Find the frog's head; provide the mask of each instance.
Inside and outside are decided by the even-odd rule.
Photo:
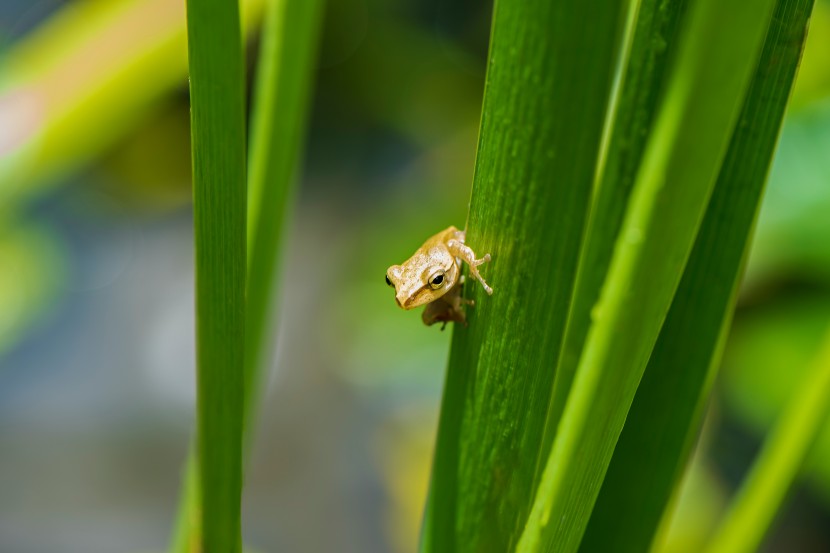
[[[403,264],[390,266],[386,274],[386,281],[389,286],[395,288],[396,296],[396,301],[400,307],[408,310],[435,301],[445,294],[455,286],[459,277],[459,269],[454,258],[446,248],[435,247],[425,251],[420,250]]]

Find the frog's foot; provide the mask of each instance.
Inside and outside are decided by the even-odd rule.
[[[453,306],[452,304],[439,300],[426,305],[422,315],[422,321],[428,326],[437,323],[442,323],[442,331],[448,322],[458,322],[467,325],[465,314],[463,310]]]
[[[490,261],[491,257],[489,253],[480,259],[473,259],[472,262],[468,262],[470,270],[470,274],[479,281],[488,295],[493,295],[493,290],[486,282],[478,270],[478,266]]]
[[[489,253],[484,255],[481,259],[476,259],[474,251],[467,245],[457,240],[449,240],[447,246],[452,254],[467,263],[470,269],[470,274],[479,281],[488,295],[493,295],[493,290],[486,282],[481,275],[478,269],[479,266],[490,261],[492,256]]]

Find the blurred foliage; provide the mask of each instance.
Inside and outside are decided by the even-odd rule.
[[[723,390],[730,409],[739,417],[756,436],[762,436],[775,420],[809,370],[811,360],[820,346],[830,323],[830,285],[822,290],[785,294],[745,312],[736,322],[724,357]],[[825,425],[814,451],[808,461],[806,471],[824,500],[830,507],[830,430],[830,425]]]
[[[656,539],[653,549],[653,553],[687,553],[701,551],[708,540],[712,529],[717,523],[726,505],[727,499],[726,494],[716,476],[713,468],[698,458],[693,460],[687,472],[675,510],[664,533]]]
[[[32,196],[38,187],[58,180],[61,176],[96,158],[115,141],[140,124],[165,96],[183,84],[187,71],[185,16],[184,3],[174,0],[84,0],[68,4],[37,29],[10,48],[3,57],[0,74],[0,118],[7,122],[0,132],[0,179],[7,183],[0,191],[3,208],[8,209],[10,200]],[[258,21],[263,0],[246,0],[244,13],[249,24]]]
[[[430,465],[428,461],[432,456],[434,436],[431,430],[435,417],[435,408],[430,406],[426,408],[412,407],[401,409],[394,413],[378,431],[375,446],[376,455],[385,487],[387,488],[391,507],[387,511],[386,520],[389,541],[397,551],[412,551],[419,540],[420,527],[429,478]]]
[[[23,338],[33,323],[39,320],[46,310],[52,306],[61,289],[66,272],[64,254],[50,229],[28,223],[5,229],[0,233],[0,357],[19,340]]]
[[[762,210],[747,275],[749,291],[764,284],[800,275],[804,279],[826,283],[830,282],[830,249],[826,246],[830,234],[830,185],[830,159],[825,153],[830,150],[830,98],[793,112],[783,130],[775,163],[772,169],[766,201]]]
[[[807,365],[808,369],[793,392],[787,399],[784,407],[764,439],[761,450],[753,461],[707,549],[708,553],[752,553],[758,549],[768,533],[774,519],[778,517],[779,507],[792,488],[802,470],[805,458],[816,442],[830,414],[830,332],[826,332],[819,352]]]
[[[814,6],[810,23],[810,27],[799,72],[790,106],[795,111],[814,102],[820,102],[830,94],[830,53],[827,48],[828,34],[830,30],[830,3],[826,0],[818,0]]]
[[[95,170],[107,178],[96,179],[89,184],[134,210],[148,214],[163,213],[189,206],[192,199],[190,184],[191,180],[191,164],[189,160],[190,134],[188,112],[181,103],[168,101],[149,114],[140,126],[104,154]],[[154,159],[154,163],[146,162]]]

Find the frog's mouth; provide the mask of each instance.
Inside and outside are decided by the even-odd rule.
[[[418,297],[422,294],[418,294],[414,296],[408,296],[404,294],[400,294],[402,295],[397,295],[395,299],[397,304],[403,309],[407,310],[416,307],[422,303],[418,303]]]
[[[404,292],[396,295],[396,301],[401,308],[406,310],[410,310],[428,303],[435,300],[446,292],[446,290],[441,290],[439,291],[433,290],[427,286],[425,286],[413,294],[408,294]]]

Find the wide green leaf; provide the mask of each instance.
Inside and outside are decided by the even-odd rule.
[[[599,299],[591,311],[592,322],[551,450],[536,493],[535,501],[517,550],[524,552],[577,550],[628,411],[689,256],[755,66],[772,12],[772,0],[701,1],[690,5],[689,16],[661,105],[647,144]]]
[[[232,553],[241,550],[240,508],[241,509],[246,248],[245,86],[239,8],[237,0],[187,0],[187,13],[191,100],[196,293],[197,427],[198,458],[201,504],[202,552]]]
[[[493,297],[482,293],[474,279],[467,282],[465,293],[477,302],[468,312],[469,327],[455,327],[443,400],[424,536],[425,551],[505,552],[515,545],[529,510],[537,458],[544,429],[544,416],[552,389],[553,372],[561,343],[601,142],[601,136],[628,2],[621,0],[498,0],[494,7],[492,35],[474,183],[467,229],[467,242],[479,255],[492,254],[492,262],[481,269],[495,291]]]
[[[582,551],[608,550],[637,552],[646,550],[651,542],[698,432],[702,412],[708,397],[708,389],[718,364],[718,348],[733,308],[740,272],[800,56],[813,0],[779,0],[744,106],[694,247],[683,277],[627,418],[583,541]]]

